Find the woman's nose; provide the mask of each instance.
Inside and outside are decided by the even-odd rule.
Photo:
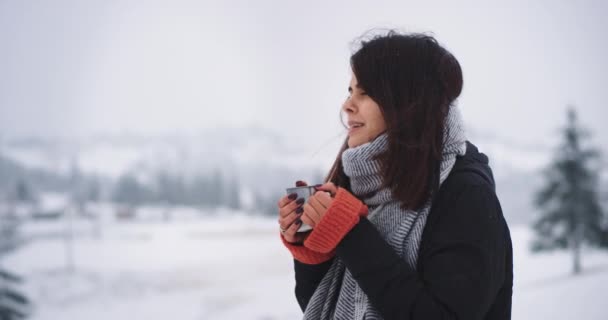
[[[355,111],[355,107],[352,102],[350,98],[351,97],[348,97],[343,104],[342,109],[344,112],[348,113],[352,113]]]

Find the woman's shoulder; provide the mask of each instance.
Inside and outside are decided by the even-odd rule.
[[[482,153],[471,143],[467,141],[467,151],[465,155],[457,157],[455,165],[441,187],[433,203],[428,223],[432,225],[443,224],[451,225],[456,222],[473,221],[477,224],[492,223],[492,220],[503,214],[495,190],[495,184],[488,157]]]
[[[483,153],[471,142],[467,141],[467,148],[465,154],[457,157],[454,165],[448,176],[442,185],[440,191],[451,193],[461,191],[467,188],[473,187],[495,191],[495,183],[493,173],[490,167],[488,156]]]

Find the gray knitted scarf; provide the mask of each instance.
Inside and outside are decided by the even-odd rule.
[[[372,158],[388,147],[388,139],[386,132],[370,142],[357,147],[345,150],[342,155],[342,159],[345,173],[350,179],[352,193],[360,198],[371,193],[371,197],[363,199],[370,211],[368,218],[399,256],[403,258],[410,267],[416,270],[419,246],[422,234],[430,209],[430,197],[422,209],[418,211],[400,209],[400,202],[393,198],[390,188],[381,188],[381,179],[379,163]],[[339,257],[337,257],[315,291],[308,304],[304,314],[304,319],[382,319],[380,313],[371,305],[368,298]],[[455,163],[457,155],[464,155],[466,148],[464,129],[459,109],[452,105],[446,119],[446,128],[444,136],[443,157],[440,167],[440,185],[445,180]]]

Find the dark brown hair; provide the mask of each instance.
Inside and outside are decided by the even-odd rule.
[[[440,45],[434,37],[423,34],[402,34],[390,30],[386,35],[375,36],[371,40],[361,41],[361,47],[350,57],[350,63],[359,85],[380,107],[387,127],[388,143],[387,151],[376,157],[380,163],[383,180],[383,186],[391,188],[394,197],[399,200],[404,209],[419,209],[439,185],[439,166],[441,161],[443,145],[444,125],[450,106],[461,93],[463,81],[460,65],[454,56]],[[350,190],[349,178],[344,173],[341,159],[342,153],[348,148],[347,139],[339,152],[326,180]]]

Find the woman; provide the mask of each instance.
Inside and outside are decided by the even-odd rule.
[[[292,194],[284,197],[278,202],[281,239],[293,255],[296,279],[295,294],[306,319],[510,319],[512,288],[512,248],[509,230],[502,213],[487,157],[465,138],[461,116],[454,102],[460,94],[463,82],[458,61],[431,36],[390,32],[367,41],[351,57],[352,77],[348,90],[350,94],[341,108],[348,118],[348,137],[323,186],[305,203]],[[296,232],[302,223],[312,226],[312,231],[301,233]]]

